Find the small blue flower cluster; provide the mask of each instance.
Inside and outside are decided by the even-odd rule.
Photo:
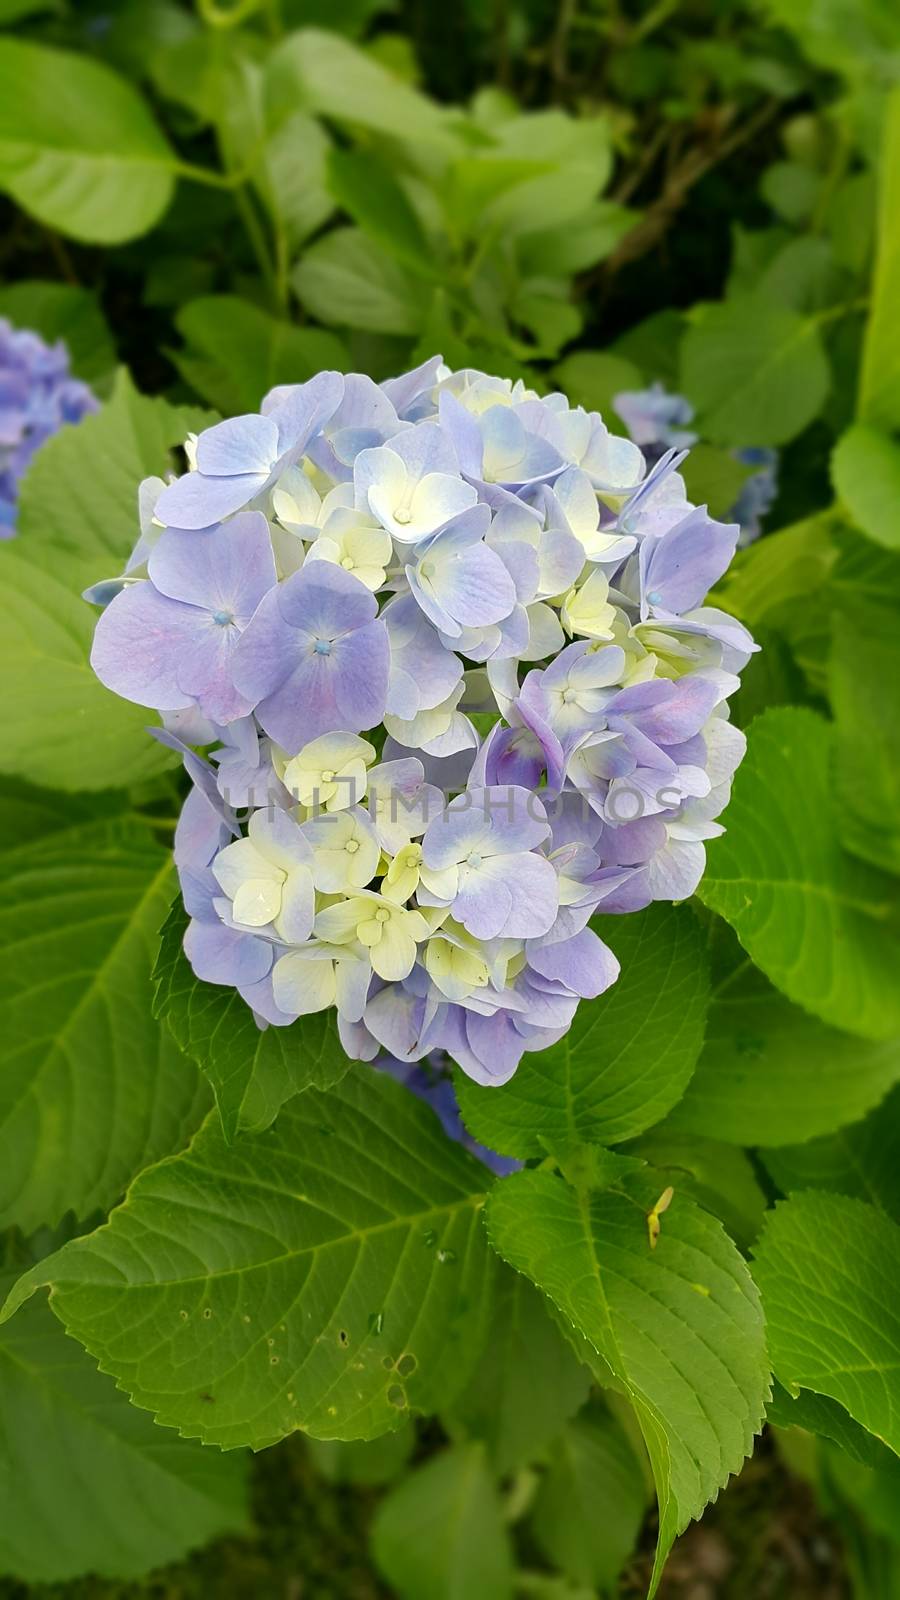
[[[508,1080],[525,1051],[542,1049],[565,1035],[581,998],[599,996],[619,975],[616,958],[588,924],[595,910],[621,913],[693,893],[745,744],[726,704],[755,645],[739,622],[703,601],[732,560],[739,531],[688,502],[676,447],[654,458],[558,393],[542,398],[517,382],[446,368],[438,357],[379,386],[361,374],[322,373],[305,384],[273,389],[257,413],[220,422],[186,444],[190,470],[175,481],[148,480],[140,489],[141,537],[123,573],[88,592],[102,606],[91,658],[99,678],[116,693],[164,714],[158,736],[180,751],[193,783],[175,835],[175,856],[190,924],[184,946],[198,978],[237,988],[262,1023],[282,1025],[333,1007],[348,1056],[373,1061],[382,1052],[407,1065],[442,1051],[484,1084]]]
[[[14,536],[19,484],[37,449],[65,424],[78,422],[83,416],[98,409],[98,403],[88,386],[70,375],[68,354],[61,340],[51,346],[30,330],[16,329],[5,319],[0,317],[0,539]]]
[[[699,436],[689,427],[694,417],[694,409],[685,397],[667,392],[658,381],[645,390],[624,392],[615,396],[616,411],[625,423],[630,436],[641,448],[650,463],[672,448],[688,448],[697,442]],[[747,447],[734,449],[731,454],[738,463],[753,469],[746,478],[728,515],[740,525],[739,545],[744,546],[757,538],[762,531],[762,523],[775,501],[778,491],[778,451],[767,447]]]

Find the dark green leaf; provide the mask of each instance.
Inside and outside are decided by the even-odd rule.
[[[0,1476],[4,1484],[4,1513],[0,1537],[0,1570],[32,1583],[54,1583],[86,1574],[133,1580],[222,1534],[246,1532],[246,1459],[177,1438],[134,1407],[63,1330],[46,1305],[33,1300],[0,1334]]]
[[[418,273],[431,277],[428,245],[418,217],[404,191],[387,166],[366,152],[333,148],[328,159],[328,182],[333,197],[350,218],[386,250]]]
[[[891,1216],[894,1221],[900,1221],[900,1090],[895,1088],[864,1120],[812,1141],[763,1152],[763,1161],[784,1194],[809,1188],[823,1189],[868,1201]]]
[[[445,1424],[453,1437],[459,1426],[486,1444],[493,1467],[501,1476],[535,1459],[586,1399],[591,1381],[589,1370],[579,1363],[549,1315],[544,1301],[524,1276],[505,1268],[497,1275],[494,1305],[491,1310],[492,1336],[466,1390],[457,1398]],[[540,1373],[540,1382],[535,1385],[535,1374]]]
[[[598,1402],[567,1425],[549,1453],[548,1467],[542,1479],[529,1521],[538,1544],[546,1558],[575,1582],[606,1593],[613,1592],[621,1569],[634,1547],[646,1510],[648,1487],[642,1466],[617,1419]]]

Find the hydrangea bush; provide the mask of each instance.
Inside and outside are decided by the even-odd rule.
[[[184,947],[198,979],[237,988],[262,1025],[280,1026],[334,1006],[345,1052],[370,1061],[382,1050],[406,1063],[443,1050],[479,1083],[504,1083],[527,1051],[543,1050],[567,1032],[580,999],[598,996],[618,978],[618,961],[588,924],[596,910],[620,914],[693,894],[746,741],[728,719],[728,701],[755,646],[745,627],[705,599],[732,559],[739,531],[688,502],[677,443],[648,459],[636,443],[611,433],[599,415],[473,370],[451,372],[437,357],[379,387],[364,375],[324,372],[306,383],[272,389],[258,413],[221,421],[186,443],[190,470],[170,483],[152,479],[141,485],[141,535],[123,576],[88,594],[108,603],[97,624],[91,660],[101,681],[120,695],[164,714],[158,736],[181,751],[192,782],[174,840],[188,927]]]
[[[15,535],[19,483],[40,446],[65,424],[78,422],[82,417],[97,410],[98,403],[88,386],[71,375],[68,351],[61,340],[49,346],[34,330],[13,327],[7,319],[0,316],[0,539]]]

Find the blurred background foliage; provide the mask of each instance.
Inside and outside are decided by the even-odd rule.
[[[897,331],[900,219],[900,118],[891,94],[900,74],[900,13],[894,0],[592,0],[214,0],[0,0],[0,315],[68,342],[75,372],[109,398],[121,365],[142,393],[166,397],[189,427],[199,412],[255,409],[264,390],[333,365],[384,377],[441,350],[450,364],[483,366],[609,413],[616,393],[658,382],[691,401],[701,442],[685,469],[691,496],[723,514],[741,484],[740,447],[778,447],[780,491],[767,527],[782,531],[746,552],[723,587],[723,600],[765,639],[738,706],[743,723],[763,705],[830,702],[846,753],[864,734],[869,691],[895,671],[900,523],[900,336]],[[84,1582],[51,1588],[0,1581],[3,1600],[26,1594],[273,1595],[361,1600],[381,1595],[559,1600],[644,1593],[654,1540],[647,1485],[622,1414],[586,1392],[573,1359],[566,1429],[554,1438],[469,1437],[457,1417],[362,1446],[289,1443],[265,1454],[255,1472],[254,1531],[143,1583]],[[896,1460],[850,1452],[822,1433],[777,1426],[743,1475],[676,1548],[661,1595],[738,1600],[890,1600],[900,1594]],[[897,763],[875,769],[876,801],[844,795],[844,844],[865,861],[897,868]],[[790,1183],[790,1150],[767,1168],[753,1156],[717,1195],[739,1235],[752,1238],[763,1200]],[[109,449],[147,456],[152,417],[120,376],[107,418]],[[853,662],[828,642],[836,614],[859,618]],[[505,1367],[528,1411],[527,1338]],[[823,1137],[810,1150],[833,1166],[836,1148]],[[882,251],[872,280],[881,181]],[[20,769],[37,782],[51,780],[30,756]],[[485,1397],[468,1394],[470,1422]]]

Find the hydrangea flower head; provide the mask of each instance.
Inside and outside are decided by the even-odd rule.
[[[450,1058],[480,1083],[503,1083],[527,1051],[541,1050],[565,1035],[580,1002],[598,996],[618,978],[617,960],[589,925],[594,912],[624,913],[693,893],[745,742],[728,720],[728,700],[755,645],[741,625],[704,601],[731,561],[740,531],[690,503],[679,471],[682,412],[667,410],[668,447],[643,450],[558,394],[542,398],[519,383],[445,368],[438,358],[385,384],[332,373],[271,392],[258,414],[219,423],[200,436],[183,477],[141,486],[142,534],[121,578],[89,593],[108,603],[97,624],[92,659],[99,678],[116,693],[162,712],[161,740],[180,751],[192,785],[176,835],[175,857],[190,923],[184,948],[199,978],[238,989],[263,1027],[334,1008],[346,1053],[409,1078],[415,1063]]]
[[[78,422],[83,416],[97,410],[99,405],[88,386],[71,376],[68,353],[61,340],[51,347],[34,331],[13,328],[7,319],[0,318],[0,538],[12,537],[16,530],[16,510],[19,483],[38,448],[65,424]]]

